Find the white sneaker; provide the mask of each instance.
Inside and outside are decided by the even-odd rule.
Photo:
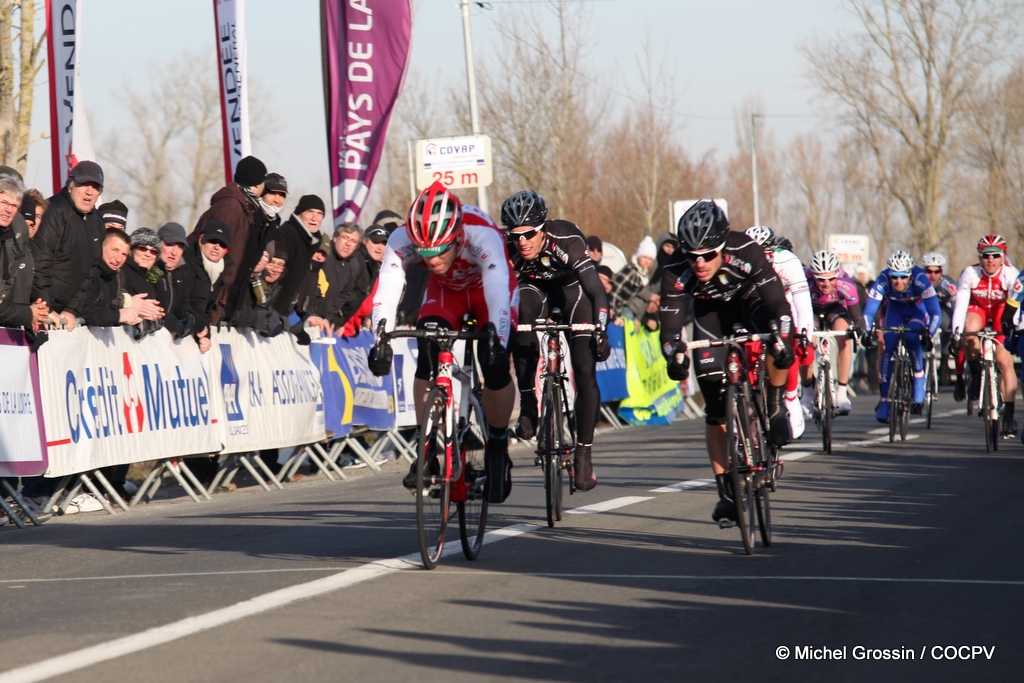
[[[101,503],[90,493],[82,493],[71,500],[66,510],[65,514],[74,514],[80,512],[92,512],[99,511],[104,509]]]
[[[797,398],[786,398],[785,402],[791,430],[792,438],[797,439],[801,437],[805,429],[805,420],[803,412],[803,408]]]

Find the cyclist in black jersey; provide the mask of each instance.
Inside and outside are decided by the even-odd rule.
[[[701,200],[686,211],[678,223],[679,248],[665,267],[661,285],[661,343],[669,364],[667,374],[676,381],[688,379],[690,360],[684,355],[678,363],[675,351],[684,322],[687,299],[692,299],[694,339],[715,339],[732,336],[737,325],[753,333],[770,333],[773,322],[778,331],[775,341],[768,344],[768,407],[770,438],[775,445],[782,446],[790,441],[791,435],[784,399],[787,370],[795,360],[792,344],[792,315],[783,286],[760,246],[744,233],[729,231],[729,220],[713,201]],[[736,506],[728,484],[728,466],[725,417],[726,409],[723,388],[725,347],[700,349],[696,356],[696,374],[705,402],[706,442],[720,497],[712,516],[714,520],[736,519]]]
[[[513,265],[518,274],[520,293],[519,321],[528,322],[547,317],[550,309],[557,308],[562,311],[564,324],[594,324],[598,327],[593,335],[589,332],[571,332],[570,355],[576,383],[575,412],[578,436],[574,459],[575,487],[582,491],[590,490],[598,484],[592,468],[591,449],[600,400],[595,371],[597,362],[609,358],[610,346],[605,332],[608,316],[607,297],[588,252],[584,235],[575,224],[562,220],[547,220],[547,206],[536,192],[523,190],[509,197],[502,205],[501,218],[514,249],[510,249]],[[539,343],[535,333],[517,333],[514,354],[517,379],[520,392],[520,418],[515,433],[522,439],[532,438],[536,432],[538,409],[534,387],[539,353]]]

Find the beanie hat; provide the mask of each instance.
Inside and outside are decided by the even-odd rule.
[[[383,227],[387,230],[389,235],[396,229],[404,224],[405,218],[396,212],[389,210],[383,210],[378,213],[373,220],[372,223]]]
[[[657,254],[657,250],[653,240],[650,236],[645,236],[639,245],[635,255],[634,256],[634,260],[636,260],[643,256],[646,256],[652,259],[656,259]]]
[[[234,182],[241,186],[249,187],[256,186],[265,182],[267,175],[267,169],[263,162],[252,156],[247,156],[240,160],[236,167],[234,175]]]
[[[103,223],[113,222],[118,223],[123,227],[127,222],[127,217],[129,210],[125,204],[119,200],[115,200],[99,206],[97,210]]]
[[[603,251],[603,244],[601,239],[595,235],[587,237],[586,242],[589,250]]]
[[[288,191],[288,187],[286,179],[281,175],[277,173],[267,173],[265,181],[265,187],[264,194],[271,192],[277,192],[287,195]]]
[[[26,221],[36,221],[36,212],[37,206],[35,200],[26,193],[23,197],[21,205],[18,212],[23,216]]]
[[[300,214],[308,210],[313,209],[319,210],[322,213],[326,214],[326,210],[325,205],[322,199],[315,195],[305,195],[300,198],[294,212],[296,215]]]
[[[132,249],[139,247],[150,247],[154,249],[159,253],[161,249],[161,241],[157,233],[150,229],[145,227],[141,227],[132,232],[130,236]]]

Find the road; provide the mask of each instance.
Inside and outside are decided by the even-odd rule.
[[[99,513],[59,518],[33,530],[0,529],[0,625],[0,683],[70,676],[77,682],[121,680],[166,681],[512,681],[791,680],[873,681],[1017,680],[1024,658],[1018,639],[1024,630],[1024,554],[1015,523],[1024,517],[1024,445],[1006,440],[998,454],[985,454],[982,426],[944,393],[932,431],[914,423],[910,442],[889,445],[870,414],[874,399],[857,398],[853,415],[837,421],[834,454],[821,455],[813,426],[805,439],[786,449],[791,458],[773,503],[775,543],[750,558],[743,553],[738,530],[720,530],[709,518],[716,499],[713,486],[672,485],[710,477],[700,422],[601,433],[594,451],[599,487],[567,499],[568,508],[590,507],[591,514],[570,514],[557,529],[543,528],[543,484],[526,450],[515,450],[514,491],[507,504],[492,507],[489,541],[475,563],[464,561],[453,533],[452,553],[432,572],[417,568],[413,498],[401,488],[402,465],[340,484],[310,479],[271,493],[245,489],[202,503],[163,501],[112,517]],[[884,655],[883,648],[900,660],[859,659]]]

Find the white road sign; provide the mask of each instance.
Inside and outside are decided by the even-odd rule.
[[[455,189],[483,186],[488,186],[492,183],[491,142],[489,136],[483,135],[426,139],[415,141],[415,176],[417,189],[422,190],[435,181],[439,181],[447,187]]]
[[[857,263],[867,263],[870,259],[870,239],[868,235],[852,234],[830,234],[828,238],[828,250],[836,254],[840,262],[844,264]]]

